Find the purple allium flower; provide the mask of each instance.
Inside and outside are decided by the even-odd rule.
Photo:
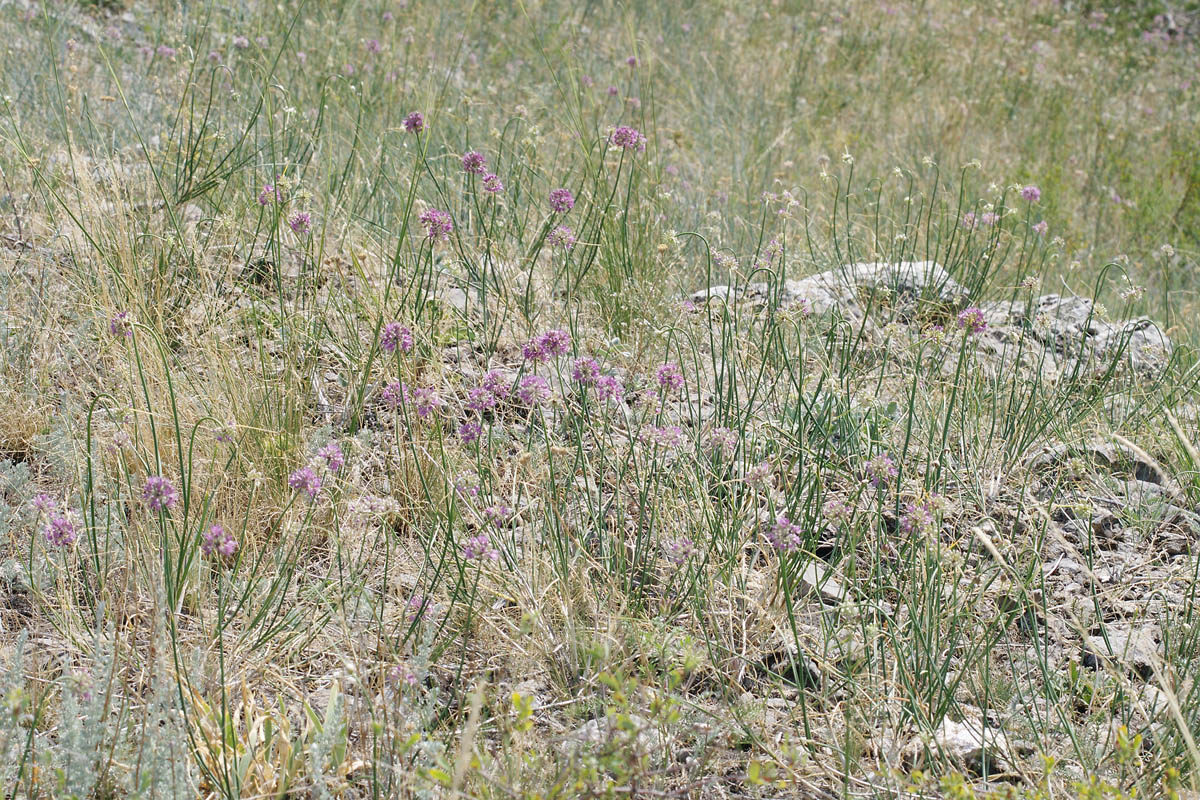
[[[382,46],[378,39],[372,39],[365,41],[365,49],[372,54],[379,54],[382,50]]]
[[[1027,202],[1035,203],[1039,201],[1041,196],[1041,191],[1036,185],[1026,185],[1021,191],[1021,195]]]
[[[383,389],[381,393],[381,398],[385,404],[394,410],[398,408],[403,401],[404,393],[403,387],[401,383],[397,381],[391,381]]]
[[[265,36],[260,36],[256,37],[255,41],[259,46],[264,48],[268,46],[270,40]]]
[[[435,242],[445,240],[453,230],[452,218],[448,212],[437,209],[430,208],[420,215],[419,222],[426,228],[427,236]]]
[[[318,456],[325,461],[327,468],[332,472],[337,472],[345,465],[345,457],[339,445],[335,442],[331,442],[326,445],[318,452]]]
[[[549,202],[551,209],[557,213],[567,213],[574,207],[575,201],[573,194],[567,188],[559,188],[552,190],[549,194]]]
[[[483,431],[482,427],[478,422],[468,421],[460,425],[457,432],[458,438],[465,444],[470,444],[476,442],[481,438]]]
[[[766,531],[766,537],[772,546],[783,552],[792,552],[798,550],[803,543],[802,530],[798,525],[792,523],[788,517],[780,515]]]
[[[985,226],[991,226],[997,223],[999,216],[994,212],[989,211],[981,215],[980,219],[980,223]]]
[[[980,333],[987,329],[987,324],[982,310],[977,307],[971,307],[964,310],[958,314],[957,321],[958,327],[974,334]]]
[[[407,602],[408,616],[409,621],[413,621],[424,618],[432,606],[432,602],[427,595],[420,593],[414,593]]]
[[[487,522],[497,527],[502,527],[507,524],[513,513],[512,509],[506,505],[502,504],[494,504],[487,507],[483,510],[483,515]]]
[[[632,55],[627,58],[625,63],[630,67],[636,67],[638,64],[638,59]]]
[[[154,512],[169,510],[178,500],[178,493],[174,486],[163,476],[151,476],[146,479],[142,495],[143,502]]]
[[[672,362],[668,362],[659,366],[657,370],[657,380],[661,388],[670,391],[675,391],[680,389],[684,384],[684,377],[677,363]]]
[[[854,510],[848,503],[839,498],[833,498],[826,502],[823,508],[823,513],[826,519],[835,524],[848,524],[853,518]]]
[[[893,459],[888,454],[879,454],[866,463],[866,472],[872,486],[877,489],[888,485],[898,474],[898,469]]]
[[[410,387],[406,385],[403,389],[404,399],[412,404],[419,418],[423,420],[431,416],[441,405],[441,400],[434,388],[430,387]]]
[[[484,155],[477,151],[470,151],[462,156],[461,161],[464,171],[471,174],[481,175],[485,173],[487,164]]]
[[[482,412],[495,407],[498,403],[498,399],[495,393],[484,387],[474,387],[469,391],[465,405],[468,409]]]
[[[304,51],[297,51],[295,55],[299,63],[302,65],[306,64],[307,60],[307,53]]]
[[[739,437],[736,432],[727,427],[716,427],[708,434],[708,446],[713,455],[727,457],[732,455],[737,448]]]
[[[78,539],[79,531],[75,524],[66,516],[54,514],[49,519],[43,531],[45,537],[50,544],[56,547],[68,547]]]
[[[576,243],[576,238],[573,233],[572,229],[566,226],[558,226],[547,234],[547,242],[554,248],[569,251],[573,249]]]
[[[311,230],[311,215],[307,212],[298,212],[289,219],[288,223],[291,229],[298,235],[307,235]]]
[[[45,493],[39,493],[32,498],[31,504],[34,509],[41,513],[52,513],[57,511],[58,506],[57,502],[52,497]]]
[[[407,115],[403,122],[403,126],[406,131],[410,133],[419,133],[423,131],[425,126],[425,117],[420,111],[414,111]]]
[[[218,524],[214,524],[207,530],[202,533],[201,550],[203,555],[208,556],[217,555],[223,558],[231,558],[237,550],[238,543],[232,534]]]
[[[675,564],[682,564],[696,554],[696,548],[694,542],[689,538],[685,536],[678,539],[670,540],[664,544],[664,550],[667,559]]]
[[[390,22],[394,20],[394,14],[390,11],[385,11],[382,16],[382,20],[385,22]]]
[[[380,347],[389,354],[394,353],[397,349],[405,353],[411,352],[414,343],[412,331],[398,322],[390,322],[385,325],[380,338]]]
[[[221,55],[220,51],[216,50],[212,50],[208,53],[207,58],[211,63],[219,63],[221,60]]]
[[[483,185],[484,191],[495,194],[504,191],[504,185],[498,176],[493,173],[487,173],[483,178]]]
[[[289,477],[288,483],[289,487],[295,491],[303,491],[311,498],[315,499],[320,491],[322,484],[321,478],[309,467],[305,466],[293,472]]]
[[[523,356],[528,360],[543,362],[548,361],[551,357],[565,355],[569,349],[571,338],[569,333],[563,329],[552,329],[532,338],[523,346]]]
[[[594,358],[585,356],[575,360],[572,371],[572,379],[584,385],[594,385],[600,377],[600,369],[599,364]]]
[[[234,37],[232,41],[233,46],[238,49],[246,49],[249,45],[249,41],[247,37],[239,35]]]
[[[623,395],[623,387],[617,378],[612,375],[604,375],[596,380],[596,394],[602,400],[608,400],[619,401]]]
[[[774,468],[772,464],[769,460],[764,460],[748,470],[744,478],[745,483],[754,489],[761,490],[773,483],[774,475]]]
[[[675,450],[683,446],[687,440],[682,427],[673,425],[660,427],[652,426],[647,426],[642,430],[640,437],[643,443],[660,447],[666,450]]]
[[[606,90],[608,95],[613,97],[618,96],[619,92],[619,88],[613,85],[609,85]]]
[[[120,311],[111,318],[109,322],[109,330],[111,335],[128,338],[133,336],[132,322],[132,318],[129,311]]]
[[[498,561],[499,553],[490,543],[487,532],[483,532],[468,538],[463,545],[462,555],[465,560],[477,560],[487,559],[493,561]]]
[[[455,478],[453,486],[456,493],[460,496],[466,498],[474,498],[478,496],[480,491],[479,482],[479,477],[474,471],[466,470],[458,474]]]
[[[280,191],[270,183],[263,184],[263,186],[257,198],[257,202],[263,206],[269,205],[272,201],[279,202],[282,200]]]
[[[1032,226],[1033,231],[1040,235],[1045,235],[1048,230],[1048,223],[1044,220],[1042,220]]]
[[[156,49],[156,53],[161,57],[169,59],[174,59],[177,53],[177,49],[166,45],[159,45]]]
[[[968,229],[975,229],[977,226],[977,215],[973,212],[967,212],[962,219],[962,226]]]
[[[928,504],[924,503],[917,504],[907,503],[899,523],[900,529],[906,533],[926,533],[932,529],[934,521],[932,512]]]
[[[636,129],[629,126],[620,126],[615,129],[610,138],[611,143],[616,146],[628,150],[636,149],[640,152],[645,150],[646,137]]]
[[[536,375],[526,375],[520,379],[516,393],[519,400],[524,404],[531,407],[536,406],[550,399],[552,394],[550,386],[546,379]]]

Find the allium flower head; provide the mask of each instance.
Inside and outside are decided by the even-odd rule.
[[[917,504],[913,503],[906,503],[904,512],[899,523],[900,529],[906,533],[927,533],[932,529],[934,521],[933,514],[928,504],[924,503]]]
[[[636,129],[629,126],[620,126],[615,129],[610,138],[611,143],[616,146],[626,150],[631,150],[635,149],[641,152],[645,150],[646,138],[643,134]]]
[[[111,318],[109,322],[109,331],[111,335],[122,337],[132,337],[133,333],[132,322],[132,318],[129,311],[120,311]]]
[[[422,213],[419,218],[420,223],[426,228],[427,236],[434,241],[441,241],[446,239],[453,230],[452,218],[448,212],[431,208]]]
[[[620,401],[623,396],[623,388],[619,380],[614,375],[604,375],[596,380],[596,394],[602,400]]]
[[[1021,196],[1027,201],[1031,203],[1035,203],[1039,201],[1041,196],[1041,190],[1035,185],[1026,185],[1021,191]]]
[[[686,434],[680,426],[673,425],[660,427],[654,426],[647,426],[642,430],[640,437],[643,443],[671,451],[681,448],[686,442]]]
[[[403,126],[406,131],[410,133],[419,133],[423,131],[425,127],[425,117],[420,111],[413,111],[406,116],[403,122]]]
[[[483,178],[483,185],[484,191],[495,194],[504,191],[504,185],[498,176],[494,173],[487,173]]]
[[[154,512],[169,510],[178,500],[178,493],[174,486],[163,476],[151,476],[145,480],[142,496],[143,502]]]
[[[845,501],[839,498],[833,498],[826,502],[823,508],[823,513],[826,519],[831,522],[837,524],[848,524],[853,517],[854,509]]]
[[[982,310],[977,307],[970,307],[960,312],[957,318],[958,327],[974,334],[980,333],[987,329],[987,324]]]
[[[791,522],[788,517],[780,515],[766,531],[766,537],[772,546],[782,552],[794,552],[802,546],[803,540],[800,526]]]
[[[483,510],[483,514],[488,523],[498,527],[506,525],[513,513],[512,509],[506,505],[502,504],[494,504],[487,507]]]
[[[238,49],[246,49],[249,45],[249,41],[247,37],[238,35],[234,37],[232,41],[233,46]]]
[[[311,230],[311,215],[307,212],[297,212],[288,221],[289,226],[296,234],[301,235],[308,234]]]
[[[380,347],[389,354],[393,353],[398,349],[405,353],[411,352],[413,345],[413,338],[412,331],[398,322],[390,322],[385,325],[380,338]]]
[[[586,385],[594,385],[600,377],[600,370],[599,363],[593,357],[585,356],[575,360],[572,371],[572,379],[579,383]]]
[[[994,212],[989,211],[981,215],[980,222],[985,226],[991,226],[996,224],[1000,217]]]
[[[490,543],[487,532],[483,532],[468,538],[463,545],[462,555],[465,560],[478,560],[487,559],[493,561],[498,561],[499,553]]]
[[[549,195],[549,202],[551,209],[557,213],[567,213],[574,207],[575,201],[573,194],[567,188],[558,188],[551,191]]]
[[[45,538],[54,547],[68,547],[78,539],[79,531],[75,524],[66,516],[54,514],[49,519],[43,531]]]
[[[397,381],[392,381],[385,386],[381,393],[381,398],[383,402],[393,410],[397,409],[403,401],[404,393],[403,387],[401,383]]]
[[[688,537],[681,537],[681,538],[668,541],[664,544],[663,548],[667,559],[674,564],[682,564],[697,553],[695,543]]]
[[[331,442],[326,445],[318,452],[318,456],[325,461],[327,468],[332,472],[337,472],[344,466],[345,458],[340,446],[337,443]]]
[[[893,459],[888,454],[880,454],[871,459],[866,465],[867,476],[874,488],[880,488],[888,485],[898,474],[898,469]]]
[[[747,485],[758,490],[762,490],[773,483],[773,478],[774,468],[770,461],[764,460],[747,471],[744,479]]]
[[[206,556],[216,555],[222,558],[231,558],[237,550],[238,543],[232,534],[218,524],[214,524],[207,530],[202,533],[201,546],[202,554]]]
[[[58,506],[57,502],[50,495],[43,493],[39,493],[32,498],[31,504],[34,509],[40,513],[52,513],[57,511]]]
[[[680,389],[684,384],[684,377],[680,369],[679,365],[673,362],[668,362],[659,366],[657,370],[657,380],[661,388],[670,391],[675,391]]]
[[[321,478],[309,467],[305,466],[291,473],[288,482],[289,487],[295,491],[306,493],[311,499],[315,499],[319,493],[322,486]]]
[[[525,375],[520,379],[516,393],[519,400],[527,406],[534,407],[550,399],[552,392],[549,384],[546,379],[536,375]]]
[[[1045,235],[1048,230],[1048,224],[1044,219],[1033,225],[1032,228],[1033,231],[1040,235]]]
[[[403,386],[404,399],[411,403],[420,419],[428,419],[441,405],[441,400],[434,388],[430,387],[415,387]]]
[[[272,184],[268,183],[263,185],[257,198],[257,202],[264,207],[272,202],[282,202],[282,195],[280,190]]]
[[[739,439],[737,432],[727,427],[716,427],[708,435],[708,446],[714,455],[727,457],[733,454],[737,447]]]
[[[556,356],[564,355],[568,352],[571,339],[569,333],[562,329],[555,329],[543,333],[530,339],[523,347],[522,351],[525,358],[532,361],[545,362]]]
[[[967,212],[962,219],[962,226],[968,229],[973,229],[977,227],[977,215],[973,212]]]
[[[554,248],[569,251],[573,249],[576,243],[576,238],[573,233],[572,229],[566,226],[558,226],[547,234],[547,242]]]
[[[472,421],[468,421],[460,425],[457,432],[458,438],[465,444],[470,444],[479,440],[483,434],[483,429],[480,423]]]
[[[484,155],[477,151],[470,151],[462,156],[461,161],[464,171],[471,174],[481,175],[485,173],[487,164]]]

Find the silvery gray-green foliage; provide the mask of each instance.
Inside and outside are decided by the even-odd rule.
[[[129,796],[149,800],[168,798],[174,800],[188,800],[197,796],[198,785],[191,758],[191,750],[177,688],[167,661],[164,656],[156,666],[154,676],[154,694],[145,712],[134,724],[131,735],[137,746],[138,771],[130,777]],[[165,646],[158,649],[161,654],[166,652]]]
[[[30,521],[31,517],[30,510],[26,502],[31,478],[30,470],[25,463],[8,460],[0,460],[0,537],[8,534],[12,529]]]
[[[7,792],[24,777],[24,767],[28,760],[27,756],[32,721],[30,699],[24,688],[25,647],[27,642],[27,634],[23,630],[15,643],[11,664],[0,682],[0,689],[3,693],[3,706],[0,710],[0,791]]]

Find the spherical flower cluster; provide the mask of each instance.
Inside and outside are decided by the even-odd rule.
[[[32,498],[31,504],[34,509],[40,513],[50,513],[56,511],[58,507],[57,503],[50,495],[43,493],[39,493]]]
[[[411,330],[397,322],[389,322],[384,326],[380,340],[380,347],[389,354],[393,353],[398,349],[405,353],[409,353],[413,348],[413,335]]]
[[[466,405],[468,409],[482,412],[494,408],[502,398],[507,397],[510,388],[501,372],[492,370],[485,374],[483,382],[480,386],[472,388],[468,393]]]
[[[684,383],[684,377],[678,364],[670,361],[659,366],[657,370],[657,380],[661,388],[670,391],[675,391],[680,389]]]
[[[989,211],[981,215],[980,220],[981,224],[987,226],[991,226],[997,223],[1000,217],[994,212]]]
[[[549,194],[549,203],[552,210],[557,213],[567,213],[574,207],[575,201],[573,194],[567,188],[559,188],[552,190]]]
[[[441,405],[441,400],[434,388],[430,387],[410,387],[406,385],[403,389],[405,400],[411,403],[419,418],[426,419],[432,415]]]
[[[933,528],[934,518],[932,511],[928,503],[907,503],[899,524],[901,530],[906,533],[927,533]]]
[[[973,212],[967,212],[962,219],[962,226],[968,229],[973,229],[977,227],[977,215]]]
[[[79,532],[75,524],[66,515],[51,514],[43,531],[46,540],[54,547],[66,547],[71,545],[77,540]]]
[[[319,475],[309,467],[305,466],[295,471],[289,476],[288,485],[292,490],[305,493],[312,499],[316,498],[322,488],[322,481]]]
[[[415,621],[424,618],[432,607],[432,602],[427,595],[420,593],[414,593],[407,602],[408,616],[409,621]]]
[[[566,226],[558,226],[547,234],[547,241],[553,248],[568,251],[572,250],[576,243],[576,238],[573,233],[572,229]]]
[[[487,559],[493,561],[499,561],[499,552],[490,543],[487,532],[482,532],[474,536],[468,538],[463,546],[462,555],[466,561]]]
[[[129,311],[120,311],[112,317],[109,322],[109,331],[111,335],[119,337],[132,337],[133,333],[132,322],[132,318]]]
[[[666,558],[671,562],[675,564],[682,564],[695,555],[697,551],[694,543],[689,537],[681,537],[681,538],[668,541],[663,545]]]
[[[301,235],[308,234],[311,230],[311,215],[307,212],[298,212],[291,217],[288,222],[289,226],[296,234]]]
[[[494,194],[503,192],[505,187],[500,178],[494,173],[487,173],[482,180],[484,191]]]
[[[322,448],[318,453],[318,457],[324,460],[327,467],[331,472],[337,472],[344,466],[345,458],[340,446],[336,443],[332,442]]]
[[[497,527],[501,527],[507,524],[513,512],[511,508],[503,504],[494,504],[487,507],[483,510],[483,514],[486,520],[491,524]]]
[[[471,174],[481,175],[485,173],[487,165],[485,157],[477,151],[470,151],[462,156],[461,161],[464,171]]]
[[[987,324],[982,310],[977,307],[970,307],[960,312],[957,318],[958,327],[973,334],[977,334],[982,332],[987,329]]]
[[[866,463],[866,472],[871,485],[877,489],[888,485],[898,474],[898,469],[893,459],[888,454],[879,454]]]
[[[685,433],[680,426],[646,426],[641,432],[640,437],[643,443],[656,446],[672,451],[682,447],[686,441]]]
[[[575,360],[572,371],[572,379],[575,381],[584,385],[594,385],[600,377],[600,367],[598,362],[593,357],[585,356]]]
[[[266,206],[273,202],[282,203],[283,199],[281,190],[270,183],[263,184],[263,186],[257,198],[258,205]]]
[[[773,481],[774,468],[770,461],[764,460],[747,471],[744,479],[747,485],[758,490],[762,490],[769,486]]]
[[[143,502],[153,511],[167,511],[178,501],[178,493],[174,486],[163,476],[151,476],[145,480],[142,496]]]
[[[410,133],[419,133],[423,131],[425,127],[425,117],[420,111],[413,111],[406,116],[403,122],[404,130]]]
[[[202,554],[206,556],[216,555],[222,558],[230,558],[235,554],[238,544],[233,535],[218,524],[214,524],[202,534],[201,547]]]
[[[403,401],[404,395],[404,389],[401,383],[397,381],[392,381],[385,386],[381,392],[381,399],[387,406],[394,410],[398,408]]]
[[[464,498],[474,498],[478,496],[480,491],[479,482],[479,476],[473,471],[467,470],[459,473],[455,478],[453,485],[455,493]]]
[[[599,399],[606,400],[619,401],[623,396],[623,387],[617,378],[612,375],[604,375],[596,380],[596,394]]]
[[[525,375],[520,379],[516,392],[518,399],[524,404],[531,407],[536,406],[550,399],[552,395],[551,387],[545,378],[535,375]]]
[[[628,126],[619,126],[613,132],[610,138],[611,143],[616,146],[626,150],[636,149],[640,152],[645,150],[646,141],[646,137],[635,128]]]
[[[727,457],[732,455],[736,449],[739,441],[739,435],[728,427],[716,427],[710,431],[707,441],[709,448],[715,456]]]
[[[530,339],[523,347],[522,352],[524,357],[528,360],[542,362],[549,361],[551,357],[564,355],[568,352],[571,339],[569,333],[561,329],[555,329],[543,333]]]
[[[431,208],[420,214],[419,221],[425,228],[428,237],[435,242],[445,240],[453,230],[452,218],[448,212]]]
[[[1041,190],[1035,185],[1026,185],[1021,191],[1022,198],[1031,203],[1035,203],[1039,201],[1041,196]]]
[[[771,545],[778,550],[784,552],[793,552],[799,549],[803,543],[802,530],[799,525],[792,523],[788,517],[780,515],[766,531],[766,537]]]
[[[845,501],[839,498],[833,498],[826,502],[823,508],[823,516],[831,523],[844,525],[849,524],[853,517],[854,511],[853,507]]]
[[[1047,233],[1048,229],[1048,223],[1044,220],[1042,220],[1037,223],[1031,226],[1033,231],[1038,234],[1043,236]]]
[[[479,440],[483,433],[483,429],[480,423],[472,421],[467,421],[460,425],[457,432],[458,438],[465,444],[470,444]]]

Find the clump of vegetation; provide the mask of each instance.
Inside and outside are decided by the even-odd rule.
[[[781,4],[622,8],[611,4],[209,3],[0,7],[1,52],[0,413],[0,789],[7,797],[447,797],[777,796],[1182,798],[1200,786],[1197,583],[1200,417],[1193,341],[1200,137],[1194,8],[1041,2]]]

